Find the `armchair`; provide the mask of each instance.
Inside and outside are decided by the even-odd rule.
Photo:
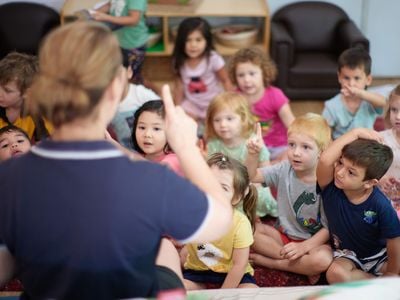
[[[339,92],[339,86],[337,78],[337,58],[345,49],[356,46],[361,46],[369,51],[369,41],[361,32],[354,23],[342,9],[331,3],[314,1],[292,3],[283,7],[274,14],[271,21],[271,58],[276,62],[278,69],[278,74],[275,85],[281,88],[291,100],[302,99],[315,99],[324,100],[333,96]]]
[[[45,35],[53,28],[60,24],[60,16],[56,11],[49,7],[38,3],[18,2],[11,2],[0,5],[0,59],[10,52],[15,51],[33,54],[37,54],[40,42]]]

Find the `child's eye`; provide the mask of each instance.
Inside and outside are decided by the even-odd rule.
[[[354,176],[355,175],[353,171],[349,170],[348,172],[350,176]]]
[[[292,142],[289,142],[288,145],[291,149],[292,148],[296,145]]]
[[[145,130],[145,127],[143,126],[138,126],[137,128],[140,130]]]
[[[26,141],[24,139],[21,139],[17,140],[17,143],[24,143]]]
[[[160,127],[154,127],[153,129],[156,131],[160,131],[163,129]]]
[[[3,143],[0,147],[0,148],[4,149],[2,148],[6,148],[10,145],[6,143],[4,145]]]

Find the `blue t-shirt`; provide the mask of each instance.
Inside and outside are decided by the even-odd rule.
[[[186,180],[160,165],[142,161],[133,163],[111,144],[105,141],[85,142],[61,142],[43,141],[29,153],[16,159],[11,159],[0,165],[0,242],[6,245],[16,261],[18,277],[21,281],[27,295],[34,298],[108,299],[152,296],[158,288],[155,273],[155,262],[162,235],[168,235],[182,241],[189,240],[200,227],[207,216],[209,204],[206,195]]]
[[[381,249],[386,247],[386,239],[392,239],[400,236],[400,222],[395,211],[390,202],[379,189],[375,187],[369,197],[363,203],[356,205],[351,203],[342,190],[337,188],[332,182],[322,192],[323,206],[328,222],[328,226],[330,234],[331,244],[334,250],[342,250],[346,249],[354,251],[359,258],[368,258],[378,253]]]

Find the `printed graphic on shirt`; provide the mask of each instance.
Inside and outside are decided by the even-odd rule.
[[[303,210],[304,212],[307,208],[307,207],[311,205],[314,206],[317,200],[315,194],[311,192],[303,191],[303,192],[297,199],[293,205],[293,208],[296,215],[296,219],[298,223],[302,226],[311,234],[315,234],[321,227],[322,226],[320,222],[320,216],[318,213],[317,220],[313,219],[315,218],[306,218],[302,217],[304,216]]]
[[[377,218],[377,213],[373,211],[364,211],[364,216],[363,220],[367,223],[370,224],[374,224],[376,222]]]
[[[200,261],[202,261],[206,266],[211,267],[217,265],[222,257],[223,259],[223,254],[221,250],[211,244],[199,244],[197,247],[197,255]]]
[[[188,85],[188,89],[190,93],[203,93],[207,91],[207,87],[203,81],[200,77],[191,77],[191,79]]]

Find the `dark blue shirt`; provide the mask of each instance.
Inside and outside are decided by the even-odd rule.
[[[348,199],[342,190],[337,188],[332,182],[322,192],[323,206],[327,219],[331,242],[333,249],[346,249],[354,251],[359,258],[368,258],[378,253],[381,249],[386,247],[386,240],[400,236],[400,222],[395,211],[386,196],[375,186],[370,196],[361,204],[352,204]]]
[[[4,243],[16,259],[18,276],[23,284],[27,295],[36,298],[101,299],[107,299],[150,296],[158,288],[155,278],[155,262],[162,235],[168,235],[180,240],[190,239],[206,218],[209,205],[206,195],[186,180],[178,176],[163,166],[147,162],[132,162],[110,144],[106,142],[57,142],[45,141],[20,158],[10,160],[0,165],[0,242]]]

